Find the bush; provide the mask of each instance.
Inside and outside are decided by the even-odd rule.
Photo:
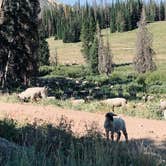
[[[166,84],[162,85],[152,85],[148,87],[148,93],[157,94],[166,94]]]
[[[138,83],[131,83],[126,86],[126,90],[130,95],[132,97],[136,97],[137,93],[140,92],[144,91],[144,87],[141,85],[136,84]]]
[[[49,66],[41,66],[39,69],[39,76],[43,76],[48,75],[53,71],[55,70],[55,67]]]
[[[84,77],[89,74],[89,71],[87,67],[81,66],[80,65],[74,66],[66,66],[60,65],[54,68],[54,69],[50,74],[50,76],[55,76],[53,77],[58,76],[60,76],[73,78],[77,78]]]
[[[13,141],[14,139],[15,141],[18,133],[17,127],[16,129],[17,124],[13,119],[9,119],[5,118],[4,120],[0,120],[0,137],[3,137],[7,139]]]
[[[165,73],[158,71],[150,73],[148,73],[146,75],[146,81],[145,79],[147,85],[148,84],[152,84],[150,85],[161,84],[162,82],[166,82],[166,77]]]

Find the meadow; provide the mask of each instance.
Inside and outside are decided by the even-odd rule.
[[[132,60],[135,54],[135,43],[137,30],[121,33],[116,33],[110,34],[111,47],[114,57],[115,68],[113,72],[110,76],[100,75],[93,75],[89,70],[89,68],[81,52],[81,42],[77,43],[70,43],[66,44],[59,40],[54,40],[54,36],[48,39],[51,56],[55,56],[56,50],[58,57],[58,66],[40,66],[39,76],[35,82],[40,86],[49,86],[49,96],[53,96],[57,99],[46,99],[32,104],[44,106],[47,105],[57,106],[61,108],[78,111],[98,113],[104,113],[112,111],[110,106],[102,103],[100,101],[107,98],[122,97],[128,99],[128,104],[126,108],[116,108],[114,113],[150,119],[163,120],[163,115],[159,108],[160,98],[166,99],[166,87],[166,49],[165,44],[166,38],[165,34],[166,22],[157,22],[148,25],[149,30],[153,33],[155,56],[155,61],[157,65],[157,70],[151,73],[147,73],[139,75],[133,70]],[[156,147],[144,144],[152,140],[140,139],[130,140],[128,144],[124,142],[118,143],[107,141],[103,135],[96,126],[90,126],[85,135],[81,137],[76,136],[71,129],[71,122],[62,117],[59,121],[57,125],[39,121],[35,121],[32,123],[21,123],[11,119],[5,118],[0,120],[0,136],[8,140],[9,147],[0,145],[0,163],[5,166],[50,166],[54,165],[61,166],[105,166],[109,165],[138,166],[142,165],[153,166],[164,166],[166,161],[164,154],[161,150]],[[0,95],[0,102],[7,103],[20,103],[16,94]],[[87,97],[93,98],[88,103],[73,104],[71,98],[84,99]],[[154,100],[145,102],[142,98],[146,94],[153,96]],[[108,35],[108,30],[101,31],[105,37]],[[17,94],[22,91],[22,87],[14,90]]]

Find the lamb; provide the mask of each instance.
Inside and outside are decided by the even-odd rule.
[[[24,91],[18,95],[18,98],[22,101],[26,101],[30,99],[30,100],[35,101],[38,99],[36,98],[45,98],[47,97],[48,89],[45,87],[31,87],[33,88],[29,88]]]
[[[111,132],[111,138],[113,142],[114,140],[114,133],[116,132],[118,136],[117,137],[117,142],[119,142],[121,136],[121,132],[119,131],[122,131],[124,136],[125,136],[125,139],[127,143],[128,141],[128,134],[127,134],[125,121],[121,118],[119,117],[115,118],[113,117],[118,115],[115,114],[110,112],[106,114],[105,117],[104,127],[105,129],[107,140],[109,140],[109,132]]]
[[[117,107],[126,106],[127,102],[128,101],[124,98],[113,98],[111,99],[107,99],[102,101],[102,103],[108,104],[112,106],[112,110],[114,111],[114,107]]]

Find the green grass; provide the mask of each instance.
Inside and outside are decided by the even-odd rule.
[[[63,43],[63,41],[61,40],[54,40],[54,37],[52,37],[47,40],[49,44],[50,54],[52,56],[54,56],[56,51],[57,51],[58,57],[58,63],[63,64],[71,64],[75,63],[80,64],[85,64],[85,61],[80,50],[81,50],[81,42],[77,43]]]
[[[114,55],[114,62],[118,64],[132,62],[132,60],[135,54],[135,46],[137,30],[133,30],[128,32],[120,33],[114,33],[110,35],[111,48]],[[54,40],[54,38],[49,38],[48,41],[50,49],[51,56],[53,56],[56,48],[57,48],[59,61],[62,64],[68,63],[66,62],[73,63],[73,61],[75,61],[79,64],[83,64],[86,62],[85,61],[80,50],[81,50],[81,42],[79,43],[72,43],[66,44],[61,41],[57,40]],[[158,22],[152,23],[148,25],[149,30],[153,33],[153,43],[154,49],[156,53],[156,58],[157,64],[158,66],[162,66],[160,70],[165,70],[166,68],[164,64],[166,63],[166,49],[165,45],[166,37],[166,21],[161,21],[163,22]],[[108,34],[107,30],[103,30],[102,32],[105,36],[106,35]]]

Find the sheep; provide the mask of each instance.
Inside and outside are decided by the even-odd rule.
[[[18,97],[21,101],[26,101],[30,99],[30,100],[35,101],[38,99],[36,98],[45,98],[47,97],[48,89],[49,88],[43,87],[31,87],[33,88],[28,88],[24,91],[19,94]]]
[[[71,98],[71,100],[70,100],[73,105],[77,105],[85,103],[85,100],[83,99],[77,99]]]
[[[160,101],[160,109],[161,111],[166,109],[166,101],[162,99]]]
[[[164,117],[165,121],[166,119],[166,110],[163,111]]]
[[[156,98],[155,97],[150,95],[146,95],[142,97],[142,101],[143,99],[146,103],[148,101],[152,101]]]
[[[108,104],[112,106],[112,110],[114,111],[114,107],[119,107],[124,106],[122,107],[126,106],[127,102],[128,101],[124,98],[114,98],[110,99],[107,99],[102,101],[102,103]]]
[[[117,142],[119,142],[121,136],[121,132],[119,131],[122,131],[124,136],[125,136],[125,139],[127,143],[128,141],[128,135],[127,133],[125,121],[121,118],[120,117],[114,118],[114,116],[118,116],[117,115],[111,112],[107,112],[109,113],[106,113],[105,118],[104,126],[106,134],[107,140],[109,140],[109,132],[111,132],[111,140],[114,141],[114,133],[116,132],[118,136],[117,137]]]

